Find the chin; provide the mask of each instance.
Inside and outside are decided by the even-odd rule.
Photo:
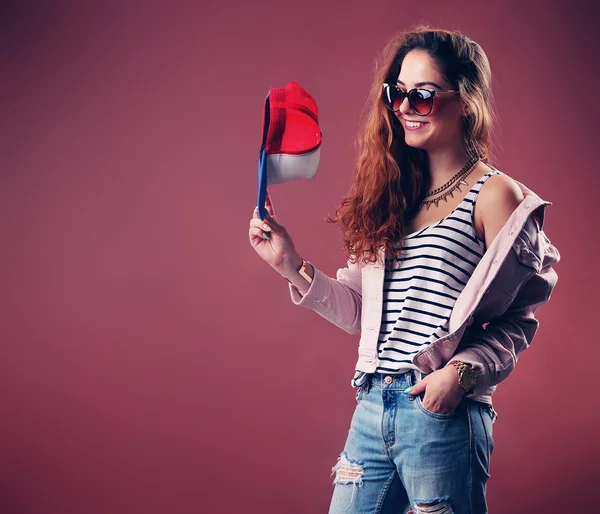
[[[413,141],[413,142],[410,141],[405,138],[405,142],[408,147],[424,150],[427,150],[428,148],[425,142],[422,143]]]

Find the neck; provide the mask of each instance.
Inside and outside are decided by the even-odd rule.
[[[430,181],[429,187],[430,191],[443,185],[465,166],[471,158],[460,148],[454,147],[443,148],[432,150],[428,150]]]

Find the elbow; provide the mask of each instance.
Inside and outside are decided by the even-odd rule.
[[[339,327],[343,329],[346,332],[352,335],[357,334],[361,332],[361,320],[360,309],[359,312],[351,323],[337,323]]]
[[[361,332],[362,322],[362,298],[361,294],[351,289],[349,289],[352,300],[351,304],[352,308],[345,312],[346,315],[340,317],[343,319],[341,327],[346,332],[353,335]]]
[[[344,330],[348,333],[352,335],[357,334],[361,332],[361,326],[359,322],[358,324],[354,324],[345,328]]]
[[[511,355],[507,360],[496,366],[496,367],[491,378],[491,385],[496,385],[500,383],[506,379],[510,375],[514,369],[516,365],[518,357],[515,355]]]

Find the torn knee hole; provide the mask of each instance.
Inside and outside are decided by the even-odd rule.
[[[416,501],[413,508],[414,514],[454,514],[452,508],[447,498],[442,499],[424,500],[420,500]]]
[[[362,484],[362,477],[364,473],[363,463],[361,461],[350,459],[344,450],[340,455],[336,464],[331,470],[337,474],[333,483],[354,483],[360,485]]]

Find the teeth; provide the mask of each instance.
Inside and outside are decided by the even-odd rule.
[[[419,122],[415,122],[407,121],[406,124],[409,127],[414,127],[412,128],[418,127],[424,125],[424,123]]]

